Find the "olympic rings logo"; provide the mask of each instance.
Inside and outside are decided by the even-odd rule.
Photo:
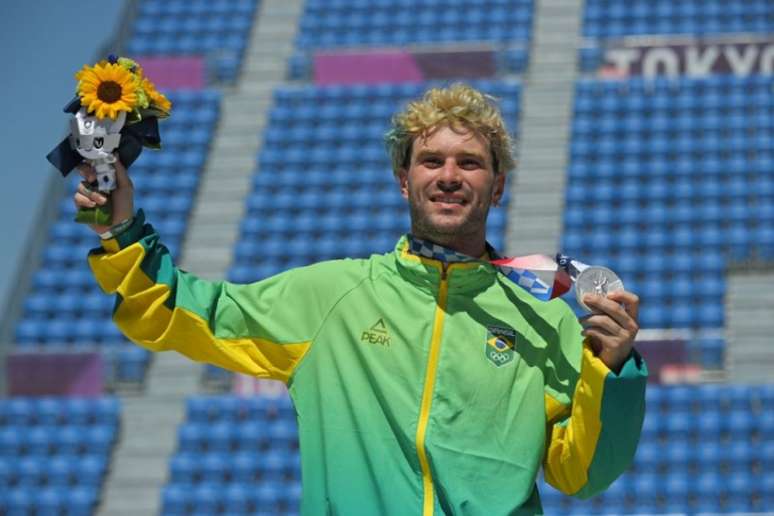
[[[490,359],[495,362],[501,365],[511,360],[513,354],[509,353],[503,353],[495,351],[491,351],[489,354]]]

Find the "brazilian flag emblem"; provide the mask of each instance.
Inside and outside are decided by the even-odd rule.
[[[491,326],[487,328],[487,337],[485,347],[485,354],[488,360],[496,366],[501,367],[513,362],[516,355],[515,350],[515,330],[508,328]]]

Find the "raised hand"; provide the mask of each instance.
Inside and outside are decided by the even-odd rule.
[[[634,294],[625,290],[608,293],[607,298],[591,294],[584,295],[583,302],[595,312],[578,319],[584,328],[582,334],[588,338],[595,353],[612,371],[618,372],[629,356],[639,329],[638,319],[639,298]]]
[[[126,169],[119,160],[113,163],[116,175],[116,189],[111,192],[112,210],[112,223],[117,224],[129,218],[134,214],[133,199],[133,185],[128,176]],[[89,163],[84,162],[76,167],[84,180],[79,185],[73,199],[77,208],[91,208],[104,205],[108,200],[104,194],[90,188],[89,185],[94,183],[97,178],[95,169]],[[99,234],[108,230],[110,226],[89,224],[90,228]]]

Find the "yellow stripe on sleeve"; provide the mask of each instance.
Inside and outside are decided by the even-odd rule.
[[[588,344],[584,342],[580,377],[576,385],[569,422],[566,426],[554,425],[551,430],[551,437],[544,465],[546,481],[566,494],[575,494],[588,482],[588,471],[594,456],[601,429],[601,408],[605,379],[610,371],[604,363],[594,355]]]
[[[108,293],[114,293],[119,290],[119,286],[127,279],[127,271],[133,270],[140,271],[140,265],[145,257],[145,250],[140,243],[135,243],[130,246],[114,254],[89,254],[88,261],[94,275],[98,283],[103,290]],[[143,274],[140,274],[149,282],[151,281]],[[114,242],[114,240],[109,240],[105,242]],[[102,246],[107,246],[104,242]]]
[[[570,410],[570,406],[563,404],[555,398],[546,392],[544,395],[546,424],[552,424],[565,416]]]
[[[89,257],[90,264],[99,283],[105,291],[118,293],[122,298],[113,316],[114,322],[129,339],[153,351],[175,350],[194,360],[213,364],[226,369],[260,377],[276,379],[287,382],[295,367],[309,349],[310,341],[282,344],[255,337],[247,337],[223,339],[214,335],[207,321],[192,311],[179,307],[171,309],[167,304],[171,291],[169,285],[154,282],[145,274],[140,266],[145,256],[145,249],[137,242],[115,254],[96,254]]]

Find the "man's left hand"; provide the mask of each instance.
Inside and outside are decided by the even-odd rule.
[[[639,304],[639,298],[635,294],[625,291],[610,292],[606,298],[591,294],[584,296],[583,301],[594,313],[578,318],[584,329],[582,334],[587,337],[596,355],[613,371],[617,373],[630,355],[639,327],[637,320]]]

